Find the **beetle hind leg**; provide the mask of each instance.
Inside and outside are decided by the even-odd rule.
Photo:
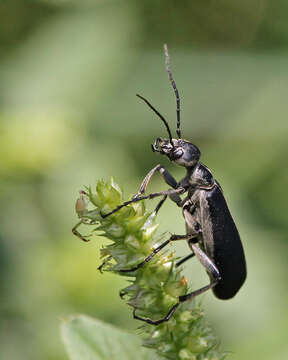
[[[143,318],[137,315],[136,314],[136,309],[133,310],[133,318],[138,320],[143,321],[149,324],[154,325],[158,325],[164,322],[169,321],[172,316],[176,310],[177,308],[180,304],[180,302],[178,302],[171,308],[165,317],[158,320],[152,320],[148,318]]]
[[[143,318],[137,315],[136,314],[136,309],[134,309],[133,314],[134,319],[140,320],[152,325],[158,325],[164,322],[169,321],[172,316],[175,312],[179,305],[183,302],[199,295],[203,293],[213,287],[218,283],[218,280],[213,280],[210,284],[190,293],[183,295],[179,297],[179,300],[176,304],[171,307],[166,316],[160,319],[156,320],[152,320],[148,318]]]
[[[175,266],[176,266],[176,268],[178,267],[191,258],[195,256],[195,253],[193,252],[191,253],[187,256],[178,261]]]
[[[214,287],[221,279],[221,277],[218,269],[211,259],[207,256],[207,254],[198,246],[200,245],[190,242],[189,243],[194,253],[199,260],[200,262],[205,268],[208,273],[211,280],[209,285],[207,285],[197,290],[187,294],[179,297],[179,301],[180,303],[197,296],[201,294]]]
[[[203,293],[212,288],[217,284],[220,279],[219,277],[219,279],[211,281],[211,283],[210,284],[203,287],[197,290],[192,292],[185,295],[179,296],[179,302],[181,303],[187,300],[192,299],[192,298],[197,296]]]
[[[191,292],[185,295],[179,296],[177,303],[171,307],[166,316],[158,320],[152,320],[148,318],[142,318],[136,315],[136,309],[134,309],[133,314],[134,318],[145,322],[152,325],[158,325],[170,319],[180,304],[201,294],[207,291],[215,286],[221,279],[219,271],[213,262],[199,246],[196,242],[191,239],[189,242],[189,244],[194,252],[183,259],[179,261],[179,265],[195,255],[199,260],[206,270],[211,278],[212,278],[210,284],[203,287],[197,290]],[[181,235],[178,237],[182,237]]]

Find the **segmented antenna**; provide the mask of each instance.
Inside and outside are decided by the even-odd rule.
[[[136,96],[143,100],[159,117],[163,122],[166,128],[169,135],[169,139],[172,146],[174,149],[171,132],[168,124],[164,117],[157,111],[149,101],[140,95],[138,94],[136,94]]]
[[[166,65],[166,69],[168,73],[168,76],[175,93],[176,99],[176,105],[177,123],[177,128],[176,132],[178,136],[178,138],[181,138],[180,121],[180,100],[178,91],[170,69],[170,59],[169,57],[167,44],[164,44],[165,60]]]

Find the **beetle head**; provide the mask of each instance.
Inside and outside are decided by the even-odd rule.
[[[199,161],[201,153],[197,146],[185,140],[181,139],[172,139],[172,144],[170,140],[159,138],[157,138],[152,146],[152,151],[157,152],[163,155],[166,155],[169,159],[177,164],[181,165],[185,167],[190,167],[195,165]]]

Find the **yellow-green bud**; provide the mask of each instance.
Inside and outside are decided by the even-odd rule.
[[[182,360],[196,360],[196,356],[192,354],[189,350],[184,348],[179,351],[179,358]]]
[[[115,224],[111,224],[110,226],[106,228],[106,233],[111,236],[117,238],[123,237],[125,233],[125,232],[122,226]]]
[[[179,319],[182,322],[186,322],[196,319],[195,315],[194,317],[191,311],[184,311],[180,314]]]
[[[188,348],[192,351],[196,353],[199,353],[204,351],[207,347],[207,343],[206,339],[202,337],[198,337],[196,338],[190,337],[187,344]]]
[[[140,247],[140,245],[139,241],[136,237],[132,235],[128,235],[125,239],[125,243],[127,246],[128,247],[132,249],[139,249]]]

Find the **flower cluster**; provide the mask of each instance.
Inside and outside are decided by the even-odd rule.
[[[127,298],[127,303],[134,309],[137,316],[157,320],[164,317],[172,306],[178,302],[178,297],[189,292],[186,278],[181,275],[181,270],[175,267],[175,259],[173,254],[163,250],[156,255],[146,264],[133,272],[118,272],[122,269],[132,269],[145,259],[163,240],[155,235],[158,225],[154,223],[155,213],[148,212],[143,201],[135,202],[124,207],[104,219],[100,214],[107,214],[123,202],[123,193],[112,178],[109,182],[98,181],[95,191],[90,187],[83,191],[76,203],[76,211],[80,219],[79,223],[74,227],[73,232],[83,240],[89,240],[93,233],[110,239],[111,243],[101,250],[101,256],[103,260],[100,271],[111,271],[130,278],[129,286],[121,290],[120,295]],[[142,329],[144,334],[144,346],[155,349],[160,357],[173,360],[217,360],[224,359],[225,355],[218,350],[218,344],[215,337],[203,318],[203,312],[195,302],[190,300],[180,305],[170,320],[156,326],[143,323]],[[81,235],[77,229],[82,224],[87,224],[91,230],[88,236]],[[89,204],[94,207],[89,210]]]

